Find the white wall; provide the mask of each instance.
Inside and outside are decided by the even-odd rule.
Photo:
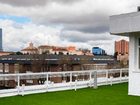
[[[130,56],[129,60],[130,58],[129,63],[129,93],[127,94],[132,95],[136,95],[140,96],[140,71],[138,61],[139,57],[138,50],[138,33],[137,35],[133,36],[135,35],[130,35],[129,50],[130,54],[129,52],[130,55],[129,58]]]

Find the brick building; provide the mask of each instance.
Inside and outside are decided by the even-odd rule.
[[[119,41],[115,41],[115,52],[118,52],[118,54],[122,54],[122,55],[130,53],[129,52],[129,42],[125,40],[121,40]]]

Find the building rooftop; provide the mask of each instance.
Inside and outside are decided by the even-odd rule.
[[[37,49],[38,48],[34,47],[33,43],[29,43],[29,46],[21,50],[22,51],[37,51]]]
[[[54,47],[46,45],[42,45],[37,48],[46,48],[50,49]]]

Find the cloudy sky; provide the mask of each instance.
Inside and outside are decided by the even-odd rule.
[[[113,54],[114,48],[114,41],[125,37],[120,37],[114,36],[109,34],[109,16],[119,14],[138,11],[136,7],[140,5],[140,0],[0,0],[0,26],[3,30],[3,47],[5,51],[16,51],[20,50],[26,46],[27,46],[29,42],[33,42],[37,46],[44,44],[63,46],[74,45],[79,48],[87,48],[91,49],[92,47],[97,46],[105,49],[108,54]]]

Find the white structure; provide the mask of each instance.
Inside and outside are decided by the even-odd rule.
[[[49,72],[31,73],[27,73],[9,74],[0,74],[0,81],[5,81],[5,82],[9,80],[15,81],[16,85],[16,87],[15,88],[5,89],[0,89],[0,97],[5,97],[10,96],[21,95],[23,96],[27,94],[42,93],[55,91],[70,90],[76,90],[81,88],[92,87],[97,88],[97,86],[106,85],[110,85],[119,83],[128,82],[128,75],[127,77],[128,72],[128,68],[123,68],[125,69],[110,69],[94,70],[76,71],[71,71],[53,72]],[[21,80],[23,80],[29,83],[33,83],[31,82],[36,79],[38,80],[41,78],[45,78],[45,80],[44,84],[29,84],[31,85],[21,83]],[[57,83],[56,83],[50,78],[64,78],[67,76],[68,79],[69,77],[69,81],[66,81],[64,80]],[[116,77],[115,74],[117,73],[121,74]],[[86,78],[83,77],[87,76],[86,77]]]
[[[118,15],[112,16],[110,18],[110,33],[116,35],[128,36],[130,38],[129,41],[129,95],[136,95],[140,96],[140,12],[133,12],[135,13],[130,13]]]

